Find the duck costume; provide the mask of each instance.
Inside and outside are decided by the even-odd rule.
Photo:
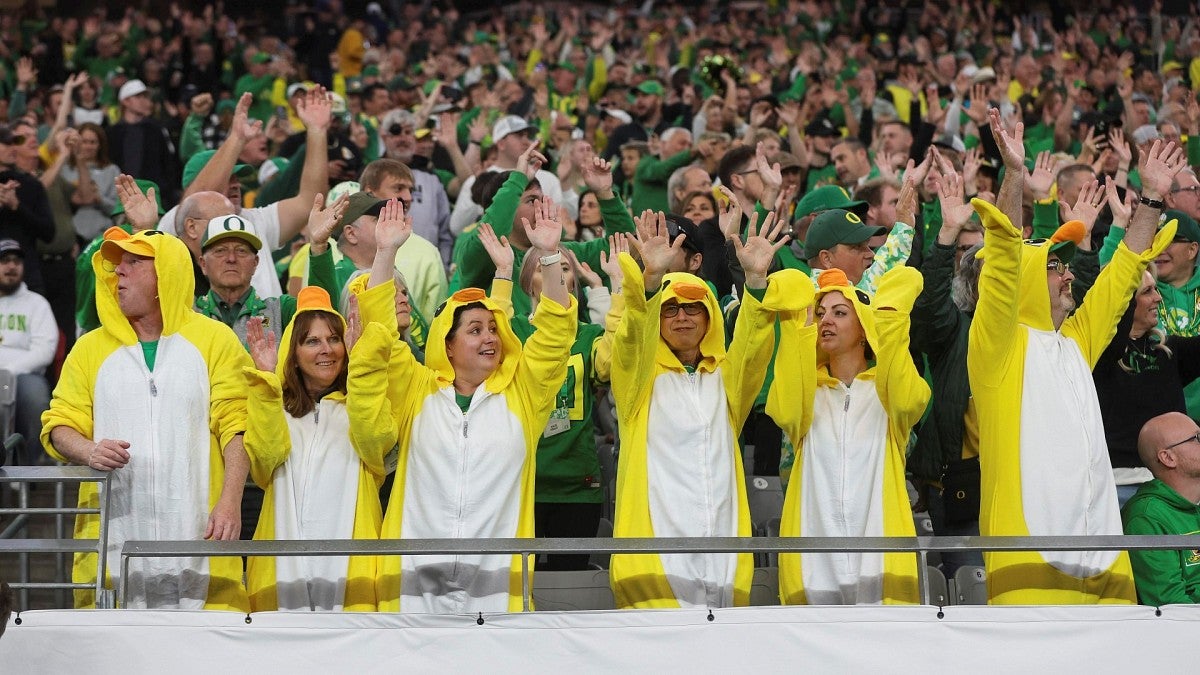
[[[256,540],[347,539],[377,539],[383,515],[377,493],[385,475],[384,457],[394,445],[394,439],[361,435],[374,444],[359,447],[352,443],[345,394],[336,390],[323,397],[312,411],[300,418],[291,417],[284,408],[282,386],[296,320],[306,312],[323,311],[335,316],[345,330],[345,320],[333,309],[327,291],[311,285],[297,295],[297,312],[282,334],[275,373],[244,368],[248,392],[248,426],[245,439],[251,462],[251,478],[265,491],[261,513],[254,536]],[[376,558],[371,556],[323,557],[250,557],[247,564],[247,585],[253,610],[375,611]]]
[[[805,326],[806,314],[802,311],[782,317],[775,381],[768,394],[766,410],[796,444],[797,461],[793,462],[780,524],[780,536],[851,537],[916,536],[905,481],[905,453],[912,427],[920,420],[930,396],[930,388],[918,372],[909,353],[910,311],[924,284],[920,273],[912,267],[896,267],[882,275],[874,299],[852,285],[840,269],[822,271],[815,296],[810,293],[810,304],[833,292],[840,292],[853,307],[875,361],[848,385],[829,373],[829,356],[817,348],[818,322]],[[906,604],[919,602],[916,556],[908,553],[854,553],[781,553],[779,563],[780,599],[785,604]]]
[[[222,493],[225,476],[222,450],[246,427],[246,399],[242,369],[252,362],[231,328],[192,311],[194,281],[190,253],[181,240],[152,230],[131,235],[113,226],[91,261],[96,277],[96,304],[101,326],[81,337],[66,359],[50,408],[43,414],[41,442],[57,460],[67,461],[50,443],[51,430],[64,425],[91,439],[119,439],[129,442],[129,464],[112,472],[107,560],[109,581],[114,588],[120,585],[120,553],[126,540],[202,540],[209,515]],[[131,562],[126,607],[224,610],[249,611],[240,557],[206,558],[144,558]],[[118,306],[116,267],[124,251],[154,258],[163,328],[157,342],[143,344]],[[72,580],[92,584],[97,577],[94,554],[76,554]],[[76,519],[75,538],[96,539],[99,533],[98,516],[82,515]],[[99,489],[94,483],[80,486],[79,507],[99,507]],[[93,592],[76,592],[77,607],[94,604]]]
[[[737,436],[761,387],[774,348],[775,311],[788,308],[796,288],[812,284],[798,270],[785,270],[770,276],[765,291],[747,291],[728,353],[724,343],[724,323],[717,299],[706,282],[688,273],[665,274],[661,288],[647,298],[642,272],[632,257],[622,252],[619,259],[624,275],[625,314],[615,336],[611,380],[621,432],[614,537],[751,537],[752,529]],[[610,579],[618,608],[747,606],[753,571],[752,554],[612,555]],[[683,365],[660,336],[660,307],[672,298],[681,303],[702,302],[708,312],[708,328],[700,344],[701,359],[692,372]]]
[[[501,307],[476,288],[459,290],[443,304],[430,326],[425,365],[416,362],[408,345],[398,339],[394,311],[395,284],[385,283],[363,291],[357,296],[365,329],[351,355],[348,383],[352,436],[384,433],[399,445],[395,481],[380,533],[381,538],[532,538],[534,534],[534,488],[537,445],[555,404],[577,329],[577,304],[565,308],[552,300],[540,302],[532,320],[537,329],[522,347]],[[376,587],[379,611],[429,613],[521,612],[523,604],[520,555],[462,555],[458,556],[381,556]],[[446,342],[457,308],[478,303],[492,313],[503,349],[500,365],[461,407],[453,385],[456,375],[447,355]]]
[[[978,303],[969,334],[968,363],[970,384],[979,418],[981,481],[980,531],[983,536],[1092,535],[1122,534],[1122,525],[1098,400],[1091,372],[1111,338],[1147,266],[1172,240],[1177,226],[1173,220],[1158,232],[1149,251],[1135,254],[1122,243],[1076,311],[1054,330],[1045,268],[1051,251],[1067,263],[1086,232],[1078,221],[1067,222],[1048,240],[1022,241],[1020,231],[992,204],[976,199],[973,204],[984,226],[983,269],[979,280]],[[1135,603],[1136,597],[1128,553],[1121,551],[1060,552],[985,552],[989,602],[996,604],[1058,604]]]

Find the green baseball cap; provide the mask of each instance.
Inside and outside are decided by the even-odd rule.
[[[161,191],[158,185],[153,181],[142,179],[135,179],[135,182],[143,194],[148,194],[149,190],[153,187],[155,200],[157,204],[158,212],[160,216],[165,214],[165,210],[163,207],[161,197]],[[109,215],[113,217],[126,212],[123,203],[118,200],[111,211]]]
[[[197,153],[190,158],[184,168],[182,175],[182,187],[187,188],[195,179],[216,152],[215,150],[206,150]],[[243,180],[255,176],[255,169],[249,164],[235,164],[230,176]]]
[[[387,201],[364,192],[357,192],[350,195],[342,220],[343,225],[351,225],[361,217],[365,215],[377,216]]]
[[[654,80],[646,80],[639,84],[635,89],[638,93],[649,95],[663,96],[665,92],[662,84]]]
[[[805,255],[810,259],[820,251],[833,249],[837,244],[860,244],[874,236],[887,234],[887,228],[866,225],[856,213],[842,209],[830,209],[819,214],[810,225],[804,245]]]
[[[1174,220],[1178,220],[1175,240],[1200,243],[1200,224],[1194,219],[1187,214],[1181,211],[1172,209],[1164,211],[1160,219],[1160,223],[1164,224]]]
[[[853,201],[845,189],[835,185],[824,185],[809,191],[798,201],[793,218],[798,219],[814,213],[831,209],[843,209],[854,213],[860,217],[864,216],[869,206],[864,200]]]

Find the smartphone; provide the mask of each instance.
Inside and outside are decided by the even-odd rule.
[[[287,111],[284,106],[276,106],[276,110],[275,112],[276,116],[280,122],[286,122],[288,118]]]

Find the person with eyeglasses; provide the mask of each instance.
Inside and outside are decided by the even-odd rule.
[[[1154,478],[1141,486],[1122,511],[1125,533],[1131,535],[1192,535],[1200,532],[1200,429],[1194,420],[1181,412],[1168,412],[1150,419],[1141,429],[1137,441],[1139,456]],[[1130,552],[1139,601],[1145,605],[1192,604],[1200,602],[1200,549],[1178,550],[1139,550]]]
[[[246,388],[241,371],[253,363],[231,328],[192,310],[193,293],[188,248],[177,238],[152,229],[131,235],[114,226],[93,258],[100,327],[82,336],[67,356],[49,408],[42,416],[41,442],[55,459],[110,473],[107,568],[111,589],[122,586],[121,550],[126,540],[238,540],[241,526],[240,507],[250,464],[241,436],[246,429]],[[154,559],[130,564],[127,596],[117,601],[130,608],[249,610],[241,558],[234,557]],[[72,577],[77,583],[95,583],[97,570],[95,554],[76,554]],[[81,515],[76,522],[76,537],[96,539],[100,525],[97,515]],[[80,486],[79,507],[95,509],[99,502],[98,486]],[[76,593],[76,606],[90,606],[96,601],[91,590]]]
[[[464,288],[448,298],[432,320],[424,365],[417,363],[397,332],[392,269],[395,253],[411,233],[411,221],[397,215],[399,208],[394,200],[382,209],[376,227],[377,249],[366,290],[357,295],[364,331],[351,353],[348,392],[352,440],[383,433],[398,445],[396,476],[380,534],[381,538],[442,538],[533,537],[536,452],[566,375],[570,349],[577,333],[578,305],[569,293],[558,248],[563,228],[544,203],[521,227],[541,272],[541,296],[531,322],[536,329],[522,346],[502,308],[480,288]],[[454,556],[391,556],[380,559],[376,586],[379,611],[456,614],[523,610],[521,556],[499,555]]]
[[[833,537],[915,536],[914,520],[907,495],[904,458],[911,430],[924,413],[931,392],[908,353],[910,312],[923,284],[917,269],[901,266],[884,273],[874,297],[855,287],[844,272],[836,268],[821,272],[815,294],[806,296],[813,309],[811,322],[803,310],[782,319],[773,381],[765,409],[793,441],[797,458],[792,466],[780,523],[780,536]],[[909,554],[850,553],[846,554],[780,554],[780,599],[785,604],[916,604],[919,600],[916,560]]]
[[[787,242],[786,223],[769,214],[760,231],[752,215],[745,244],[739,237],[732,245],[747,276],[742,305],[731,345],[726,349],[724,321],[715,293],[700,277],[684,272],[668,272],[684,243],[685,235],[671,240],[662,212],[640,219],[636,249],[646,272],[627,253],[618,255],[624,278],[625,313],[615,337],[611,379],[621,435],[614,529],[615,537],[687,537],[752,536],[738,435],[761,388],[774,346],[776,317],[787,312],[803,315],[805,296],[811,298],[812,282],[793,269],[766,276],[776,253]],[[618,608],[721,607],[748,605],[754,557],[747,553],[611,556],[610,581]]]
[[[1021,123],[1011,132],[1001,122],[998,109],[990,109],[992,133],[1012,180],[1004,182],[996,206],[978,199],[971,201],[985,228],[978,299],[969,334],[967,358],[970,388],[978,418],[981,483],[980,528],[981,535],[1085,536],[1117,534],[1122,531],[1115,484],[1105,441],[1101,411],[1091,372],[1111,338],[1148,264],[1169,244],[1176,232],[1172,221],[1155,236],[1161,197],[1186,161],[1182,148],[1156,141],[1141,160],[1143,194],[1124,240],[1078,308],[1072,295],[1070,261],[1086,231],[1080,223],[1061,229],[1049,240],[1024,241],[1012,218],[1020,218],[1025,150]],[[1065,604],[1134,603],[1136,599],[1128,555],[1121,551],[993,551],[984,554],[990,604]]]

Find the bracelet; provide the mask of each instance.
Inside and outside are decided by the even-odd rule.
[[[1151,199],[1145,196],[1139,196],[1139,202],[1144,205],[1152,208],[1160,210],[1164,208],[1164,201],[1160,200]]]
[[[494,275],[494,280],[502,280],[511,282],[512,280],[511,274],[510,272],[509,276],[502,276],[498,274]]]
[[[541,266],[548,266],[556,264],[562,261],[563,257],[561,252],[556,252],[547,256],[540,256],[539,261]]]

